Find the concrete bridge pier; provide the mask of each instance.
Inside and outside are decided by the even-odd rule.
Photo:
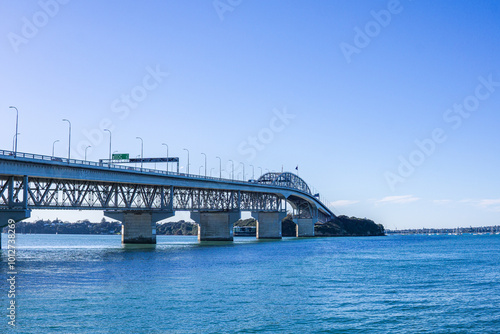
[[[198,241],[233,241],[233,224],[241,218],[241,211],[217,212],[192,211],[190,215],[191,219],[195,221],[198,225]]]
[[[271,212],[257,211],[259,212],[252,212],[251,216],[257,220],[256,235],[257,239],[282,239],[282,219],[286,216],[286,212],[281,211]]]
[[[317,218],[294,218],[293,220],[296,225],[296,236],[299,237],[314,237],[314,226],[317,221]]]
[[[156,244],[156,224],[157,222],[173,216],[174,212],[169,211],[161,212],[128,211],[105,211],[104,214],[107,217],[118,220],[122,223],[122,244]]]
[[[25,219],[30,218],[31,214],[31,210],[27,209],[22,209],[20,210],[0,210],[0,229],[2,229],[6,226],[12,221],[16,222],[16,223]],[[1,248],[1,237],[0,239],[0,250]]]

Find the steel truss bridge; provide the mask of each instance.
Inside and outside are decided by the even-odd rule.
[[[326,221],[335,217],[331,210],[319,200],[318,196],[313,195],[306,182],[296,175],[288,172],[263,174],[258,180],[244,181],[232,180],[125,166],[104,162],[92,162],[7,151],[0,151],[0,213],[13,212],[24,212],[28,218],[31,209],[72,210],[99,210],[119,212],[156,213],[181,211],[202,212],[238,212],[242,211],[261,212],[281,212],[292,211],[295,219],[312,219],[316,221]],[[5,226],[7,222],[1,221],[0,226]]]

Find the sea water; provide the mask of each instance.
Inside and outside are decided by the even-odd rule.
[[[119,236],[71,235],[28,235],[16,234],[16,311],[15,332],[24,333],[500,333],[500,235],[418,236],[392,236],[382,237],[285,239],[276,241],[258,241],[253,238],[236,238],[232,243],[198,243],[196,237],[176,236],[159,236],[155,247],[123,246]],[[3,315],[0,321],[0,333],[13,330],[8,321],[9,297],[7,239],[5,233],[2,237],[2,281],[0,285],[0,301]]]

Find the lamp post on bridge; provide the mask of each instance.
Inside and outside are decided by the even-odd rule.
[[[205,153],[201,153],[203,156],[204,154],[205,160],[205,165],[204,163],[205,171],[205,179],[207,176],[207,157]]]
[[[13,138],[13,146],[12,150],[15,151],[15,141],[17,141],[17,136],[21,134],[19,133],[18,133],[14,135]]]
[[[110,135],[109,142],[109,164],[111,164],[112,158],[112,134],[110,130],[109,129],[105,129],[103,130],[109,132],[109,137]]]
[[[69,163],[71,152],[71,122],[67,119],[63,119],[62,121],[68,122],[69,126],[69,134],[68,151],[68,163]]]
[[[141,140],[141,172],[143,168],[143,139],[141,137],[137,137],[135,138]]]
[[[232,167],[231,180],[234,180],[234,164],[233,160],[227,160],[230,161],[232,163]]]
[[[243,167],[242,181],[244,181],[245,177],[245,166],[243,162],[240,162],[240,163]]]
[[[190,166],[189,159],[189,150],[185,148],[183,150],[187,151],[187,159],[188,157],[187,162],[188,160],[187,167],[187,175],[189,175],[189,164]]]
[[[166,143],[162,143],[163,146],[166,146],[167,150],[167,157],[166,170],[168,174],[169,164],[168,166],[169,152],[169,148],[167,144]]]
[[[55,148],[55,144],[61,140],[56,140],[53,142],[52,149],[52,157],[54,157]]]
[[[18,109],[14,106],[12,106],[8,107],[16,110],[16,124],[15,139],[14,154],[15,158],[17,156],[18,138],[17,139],[18,133]]]
[[[89,144],[85,149],[85,156],[84,161],[87,161],[87,149],[91,147]]]
[[[219,176],[220,180],[222,177],[222,173],[221,162],[221,158],[217,156],[216,158],[219,159],[219,169],[220,173],[219,173],[220,175]]]

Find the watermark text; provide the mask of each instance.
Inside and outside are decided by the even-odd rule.
[[[8,223],[8,245],[7,249],[8,255],[8,262],[7,264],[8,268],[7,273],[8,293],[9,307],[7,308],[8,312],[7,316],[8,318],[8,324],[13,327],[17,326],[16,325],[16,277],[17,273],[16,264],[16,240],[15,221],[9,218]]]

